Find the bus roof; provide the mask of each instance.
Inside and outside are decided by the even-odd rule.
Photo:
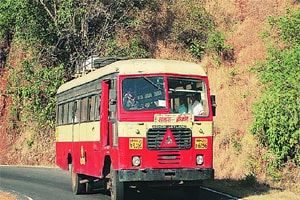
[[[122,74],[140,74],[163,73],[173,73],[191,75],[195,75],[206,76],[204,69],[198,64],[189,62],[172,60],[156,59],[131,59],[125,60],[117,61],[104,67],[102,67],[91,72],[86,75],[72,80],[66,83],[59,87],[57,93],[63,92],[75,87],[92,81],[104,76],[115,73]]]

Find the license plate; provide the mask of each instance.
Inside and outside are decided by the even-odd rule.
[[[141,138],[130,138],[129,141],[129,149],[143,149],[143,139]]]
[[[206,138],[196,138],[195,141],[195,149],[207,149],[208,147],[208,139]]]

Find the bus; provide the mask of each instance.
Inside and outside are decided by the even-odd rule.
[[[198,64],[181,61],[158,59],[137,59],[95,58],[89,64],[91,71],[60,86],[57,92],[56,137],[56,163],[62,170],[71,170],[71,182],[73,194],[83,194],[101,188],[109,193],[112,200],[124,200],[129,188],[165,187],[180,187],[188,195],[196,195],[202,180],[214,179],[213,158],[213,117],[216,109],[215,96],[210,94],[208,78],[203,68]],[[198,113],[193,113],[196,109]]]

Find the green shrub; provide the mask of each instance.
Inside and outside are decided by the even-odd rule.
[[[256,135],[261,143],[276,155],[276,159],[270,164],[270,171],[276,180],[276,174],[274,169],[280,169],[283,163],[289,160],[293,161],[296,165],[300,166],[300,94],[300,47],[299,43],[300,23],[300,7],[294,12],[289,11],[287,15],[279,18],[271,18],[270,23],[272,28],[276,30],[275,34],[278,34],[278,38],[282,39],[276,43],[285,43],[284,47],[272,45],[268,50],[267,60],[257,65],[255,70],[265,87],[259,101],[254,104],[254,120],[252,124],[251,132]]]
[[[37,67],[35,60],[23,60],[22,64],[20,69],[10,68],[10,76],[11,80],[8,85],[8,93],[12,98],[13,101],[11,106],[12,120],[21,121],[25,124],[27,120],[34,120],[37,124],[39,128],[43,128],[49,125],[53,127],[55,120],[55,107],[56,97],[55,97],[57,89],[64,81],[63,77],[64,69],[62,65],[57,67],[53,67],[50,69],[46,67]]]
[[[219,56],[220,56],[225,60],[234,60],[234,51],[233,46],[226,44],[225,43],[225,38],[224,34],[218,31],[215,32],[209,35],[208,41],[207,44],[207,48],[209,52],[215,53]]]

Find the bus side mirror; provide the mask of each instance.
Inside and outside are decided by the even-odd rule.
[[[109,92],[109,111],[114,112],[116,111],[116,105],[117,91],[114,89],[110,89]]]
[[[216,116],[216,110],[217,104],[216,103],[216,99],[215,95],[211,95],[212,110],[213,117],[214,116]]]

